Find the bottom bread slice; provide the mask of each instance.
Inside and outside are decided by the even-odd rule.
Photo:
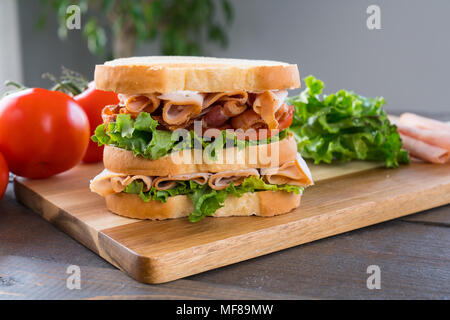
[[[158,201],[151,200],[147,202],[142,201],[138,195],[125,193],[110,194],[105,197],[107,208],[114,213],[131,218],[143,219],[160,220],[184,217],[188,216],[193,210],[193,205],[188,196],[184,195],[173,196],[168,198],[167,202],[163,203]],[[213,217],[242,216],[247,216],[254,215],[267,217],[286,213],[296,208],[300,205],[301,194],[290,193],[282,191],[261,191],[259,192],[247,193],[240,197],[228,196],[223,206],[214,213]]]

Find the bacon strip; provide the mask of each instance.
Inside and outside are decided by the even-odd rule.
[[[241,170],[235,170],[222,172],[214,174],[211,176],[208,183],[211,188],[215,190],[221,190],[227,188],[233,182],[234,186],[238,186],[238,185],[242,184],[243,180],[248,177],[253,176],[259,177],[259,172],[255,169],[243,169]]]
[[[439,147],[428,144],[422,141],[408,136],[400,133],[402,141],[403,147],[413,156],[429,162],[441,164],[448,162],[450,158],[450,151]]]
[[[216,105],[211,108],[206,114],[203,118],[204,122],[207,127],[216,128],[222,126],[228,119],[236,116],[242,113],[247,109],[247,105],[238,105],[236,101],[228,101],[221,105]]]
[[[160,177],[156,178],[153,185],[156,189],[161,190],[165,190],[170,189],[176,186],[176,182],[179,181],[187,181],[191,180],[197,183],[202,185],[206,184],[211,174],[207,173],[193,173],[191,174],[187,174],[177,175],[165,177]]]
[[[116,120],[117,116],[120,112],[121,107],[118,105],[108,105],[103,108],[101,113],[102,119],[106,126],[107,126],[109,122],[113,122]]]
[[[245,112],[238,116],[231,119],[231,124],[234,129],[244,129],[242,130],[255,129],[266,128],[267,126],[266,122],[252,109],[249,109],[245,111]]]
[[[270,184],[275,184],[280,185],[285,184],[301,186],[308,186],[313,184],[312,176],[308,167],[306,163],[301,156],[297,153],[297,159],[293,161],[285,163],[280,167],[268,168],[264,168],[260,169],[261,174],[266,181]]]

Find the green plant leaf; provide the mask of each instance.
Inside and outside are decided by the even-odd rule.
[[[147,42],[158,41],[161,53],[168,55],[204,55],[204,43],[207,41],[218,44],[224,48],[228,45],[227,29],[224,25],[229,25],[234,18],[233,9],[230,1],[226,0],[154,0],[150,1],[144,0],[125,0],[121,1],[113,0],[79,0],[74,3],[79,5],[83,14],[83,35],[87,41],[87,45],[90,52],[103,58],[108,55],[108,35],[117,36],[125,22],[130,31],[131,36],[136,37],[139,42]],[[43,12],[38,18],[38,24],[41,29],[45,26],[45,22],[51,10],[55,12],[59,22],[58,33],[59,37],[64,40],[69,35],[65,24],[67,16],[66,10],[68,5],[74,4],[68,0],[41,0]]]

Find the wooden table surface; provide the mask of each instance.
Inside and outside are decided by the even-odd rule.
[[[126,275],[16,201],[10,184],[4,197],[0,202],[0,299],[99,299],[103,298],[124,299],[299,299],[450,299],[450,205],[437,208],[428,211],[310,243],[161,285],[148,285],[139,283]],[[381,271],[381,290],[367,290],[368,265],[378,265]],[[81,289],[69,290],[66,285],[69,265],[78,265],[81,271]]]

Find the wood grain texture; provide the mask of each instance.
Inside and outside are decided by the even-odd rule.
[[[318,182],[304,193],[301,207],[288,214],[272,218],[243,217],[239,218],[209,218],[199,223],[193,224],[184,219],[165,221],[140,221],[119,217],[105,210],[102,198],[89,192],[88,185],[90,179],[101,170],[98,166],[82,165],[62,175],[44,181],[17,179],[15,189],[17,199],[32,209],[114,265],[125,271],[137,280],[148,283],[158,283],[165,282],[266,254],[297,245],[449,203],[450,199],[450,165],[434,165],[418,163],[395,170],[374,169]]]
[[[17,299],[77,299],[96,300],[111,299],[115,300],[128,299],[216,299],[288,299],[311,298],[302,296],[285,294],[271,294],[252,289],[243,290],[234,286],[210,284],[188,280],[182,280],[158,286],[150,286],[132,281],[124,274],[118,270],[86,266],[80,266],[81,286],[80,290],[71,290],[67,288],[66,283],[68,275],[66,271],[70,264],[52,263],[38,259],[29,259],[11,255],[0,258],[0,299],[12,300]]]

